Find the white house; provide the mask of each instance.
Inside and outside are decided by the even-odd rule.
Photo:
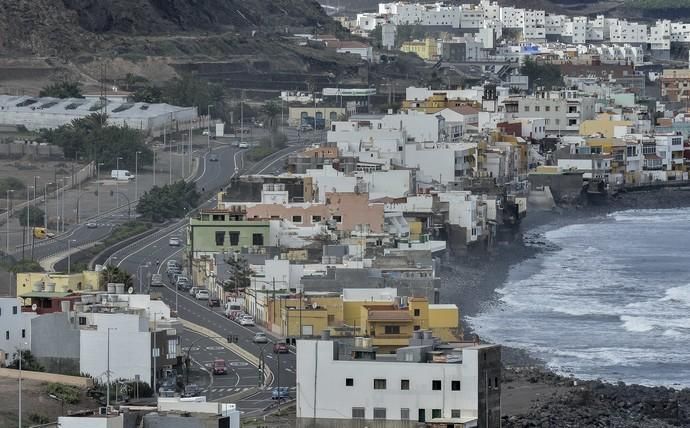
[[[10,361],[14,359],[19,349],[30,349],[31,341],[31,319],[37,316],[34,312],[28,313],[22,311],[22,306],[21,301],[14,297],[2,297],[0,300],[0,364],[3,359]]]
[[[339,426],[347,426],[367,420],[377,421],[382,426],[400,427],[417,426],[418,422],[446,422],[457,427],[491,427],[500,425],[500,347],[492,345],[457,347],[431,354],[434,349],[429,340],[414,338],[410,347],[400,349],[394,357],[375,354],[370,348],[353,348],[354,358],[346,358],[340,351],[337,343],[329,340],[298,340],[297,345],[297,419],[324,419],[338,422]]]

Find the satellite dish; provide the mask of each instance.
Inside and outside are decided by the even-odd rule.
[[[36,305],[35,303],[31,305],[31,307],[32,311],[36,311],[37,309],[37,303]]]
[[[312,309],[318,309],[318,305],[315,301],[315,303],[312,303]]]
[[[133,287],[130,286],[127,291],[129,293],[127,294],[132,294],[134,291]]]

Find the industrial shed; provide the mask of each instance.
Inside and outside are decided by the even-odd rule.
[[[16,96],[0,95],[0,126],[23,126],[32,131],[55,128],[69,123],[75,119],[82,118],[101,111],[104,101],[100,98],[77,98],[63,99],[44,97]],[[107,107],[108,123],[113,125],[126,126],[154,135],[162,134],[163,129],[189,129],[190,125],[198,120],[197,107],[179,107],[167,104],[136,103],[116,100],[108,100]]]

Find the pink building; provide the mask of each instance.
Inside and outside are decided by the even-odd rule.
[[[379,203],[370,203],[367,193],[341,192],[337,193],[326,193],[326,200],[324,204],[312,203],[268,204],[257,204],[246,208],[247,219],[284,219],[290,221],[299,226],[312,226],[330,220],[335,220],[337,230],[344,231],[353,231],[361,224],[367,224],[371,232],[378,233],[383,232],[384,222],[384,205]]]

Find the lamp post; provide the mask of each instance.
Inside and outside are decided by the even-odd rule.
[[[118,175],[115,181],[116,187],[116,206],[118,209],[120,205],[119,202],[119,183],[118,185],[119,179],[119,173],[118,171]],[[123,158],[118,156],[117,158],[116,156],[116,168],[119,172],[119,160],[121,160]]]
[[[9,243],[10,221],[10,217],[11,213],[10,208],[10,197],[9,199],[10,193],[14,192],[15,191],[11,189],[7,189],[9,190],[6,190],[6,222],[6,254],[9,254]]]
[[[76,242],[76,240],[72,239],[68,239],[67,241],[68,247],[67,262],[68,266],[67,267],[67,272],[69,276],[71,273],[71,244],[72,242]]]
[[[25,248],[29,241],[30,233],[31,230],[30,225],[30,203],[29,194],[30,196],[29,189],[35,188],[32,186],[28,186],[27,188],[26,195],[27,199],[26,204],[26,217],[25,230],[23,233],[23,239],[24,241],[22,247],[22,259],[26,258],[25,257]]]
[[[137,270],[137,279],[139,283],[139,294],[142,294],[142,285],[141,268],[149,268],[150,266],[150,262],[146,262],[148,263],[138,265]]]
[[[141,151],[136,151],[135,154],[135,198],[133,199],[137,200],[138,198],[138,155],[141,154]]]
[[[61,404],[61,411],[60,416],[64,415],[64,399],[62,399],[53,394],[49,394],[49,396],[50,398],[60,402]]]
[[[107,328],[107,368],[106,372],[107,382],[106,405],[106,414],[110,413],[109,412],[110,396],[110,340],[110,330],[117,330],[117,328]]]
[[[100,215],[100,166],[102,166],[105,164],[102,162],[100,162],[96,164],[97,170],[97,175],[96,184],[97,190],[96,188],[97,198],[97,215]]]
[[[153,186],[156,186],[156,152],[155,148],[156,147],[152,148],[153,156]]]
[[[47,198],[47,186],[54,184],[51,182],[47,183],[44,183],[44,210],[45,214],[44,217],[44,227],[47,231],[48,226],[47,223],[48,219]]]
[[[208,119],[207,123],[208,127],[207,132],[207,149],[210,153],[211,150],[210,143],[210,134],[211,110],[214,106],[215,105],[208,105],[207,108]]]
[[[28,346],[28,342],[20,343],[18,369],[19,369],[18,378],[18,386],[19,390],[18,397],[18,405],[19,409],[18,416],[18,428],[22,428],[22,368],[23,352],[22,345]]]

